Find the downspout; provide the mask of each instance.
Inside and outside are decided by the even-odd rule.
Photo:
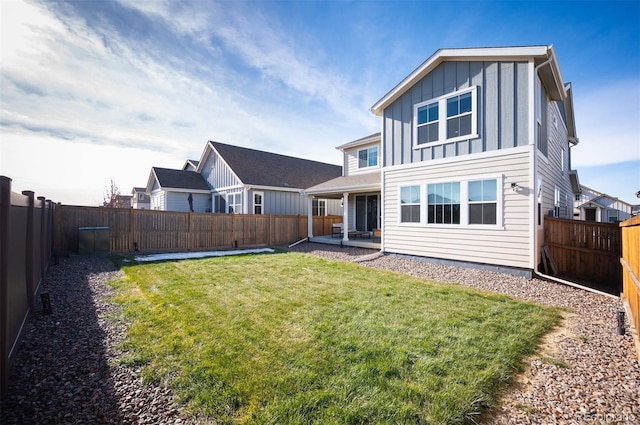
[[[535,92],[538,79],[538,73],[541,68],[549,64],[554,57],[548,53],[548,57],[546,60],[534,67],[531,84],[532,94],[529,104],[532,110],[530,115],[532,132],[530,131],[532,151],[532,158],[531,185],[534,189],[530,194],[531,197],[530,206],[533,213],[531,227],[532,231],[531,238],[532,238],[531,267],[534,272],[536,271],[539,258],[538,255],[539,250],[538,247],[538,221],[543,219],[537,215],[542,214],[542,210],[538,213],[538,198],[537,200],[538,182],[537,155],[537,136],[536,113],[537,113],[535,100],[536,94]],[[540,98],[540,102],[544,101]]]

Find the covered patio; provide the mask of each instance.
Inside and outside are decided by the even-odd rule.
[[[307,189],[303,193],[308,196],[309,214],[312,210],[311,206],[314,198],[342,199],[343,219],[341,229],[333,229],[332,234],[324,235],[314,235],[311,225],[308,229],[308,237],[311,242],[376,249],[382,249],[381,226],[381,194],[380,171],[338,177]],[[309,216],[309,223],[313,222]]]

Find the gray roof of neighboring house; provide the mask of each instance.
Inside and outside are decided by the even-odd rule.
[[[297,188],[304,189],[337,177],[342,174],[342,167],[335,165],[278,154],[224,144],[219,142],[209,141],[212,147],[217,151],[227,164],[244,184],[277,187]]]
[[[133,187],[133,191],[138,192],[144,192],[142,193],[146,192],[146,187]]]
[[[209,186],[201,174],[194,171],[179,170],[156,167],[152,167],[152,171],[155,175],[158,181],[159,185],[163,188],[189,189],[196,190],[210,190]]]

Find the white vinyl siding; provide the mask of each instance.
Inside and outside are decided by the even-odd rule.
[[[384,247],[387,252],[515,267],[534,268],[530,250],[530,224],[533,218],[529,203],[532,184],[529,180],[531,173],[531,148],[524,147],[494,155],[477,155],[448,160],[432,161],[420,166],[398,167],[384,171]],[[502,198],[497,212],[500,225],[448,225],[440,224],[408,225],[400,222],[400,187],[417,183],[468,181],[482,180],[481,176],[495,179],[497,169],[500,173],[497,190]],[[511,189],[512,181],[524,189],[517,192]]]
[[[381,152],[379,143],[365,145],[351,148],[345,150],[344,155],[345,160],[344,163],[346,168],[343,172],[345,176],[356,174],[360,172],[370,172],[380,166],[380,152]],[[375,165],[369,165],[365,167],[360,167],[360,152],[367,151],[367,163],[369,164],[369,153],[373,154],[375,151],[376,158]]]

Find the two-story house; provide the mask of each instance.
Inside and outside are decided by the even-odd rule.
[[[133,187],[131,194],[132,198],[131,199],[131,207],[135,209],[150,209],[150,196],[146,192],[146,187]]]
[[[378,197],[376,217],[381,228],[381,251],[423,257],[447,263],[502,269],[530,277],[539,264],[543,235],[544,215],[571,218],[573,214],[573,199],[579,188],[577,173],[571,169],[570,149],[578,143],[575,128],[571,85],[564,82],[552,46],[442,49],[436,52],[372,106],[371,111],[381,118],[376,167],[363,189]],[[310,188],[306,193],[312,196],[325,196],[330,190],[337,195],[341,192],[345,205],[344,220],[347,227],[362,227],[364,211],[369,211],[369,194],[358,200],[357,167],[349,162],[369,156],[362,150],[371,139],[366,138],[345,145],[345,166],[344,185],[339,179]]]

